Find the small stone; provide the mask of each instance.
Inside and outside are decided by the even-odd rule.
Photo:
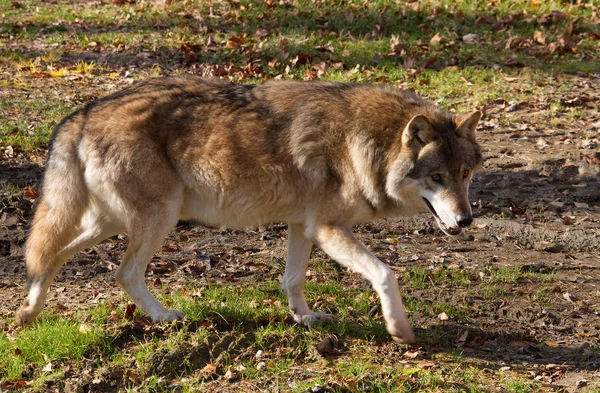
[[[263,360],[262,362],[259,362],[256,367],[257,370],[262,370],[266,368],[266,364]]]
[[[479,37],[475,34],[471,33],[469,34],[467,34],[462,37],[463,42],[468,43],[466,44],[471,44],[475,43],[479,41]]]

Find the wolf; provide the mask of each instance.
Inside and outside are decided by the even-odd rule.
[[[41,312],[50,286],[59,268],[77,252],[124,231],[129,235],[128,249],[116,272],[116,280],[135,304],[157,322],[183,319],[184,313],[166,309],[148,290],[144,277],[147,263],[179,220],[192,220],[214,226],[245,227],[285,221],[288,225],[287,259],[282,284],[294,320],[308,326],[332,320],[332,315],[310,310],[302,291],[312,246],[317,245],[334,260],[367,278],[380,298],[386,327],[393,338],[405,344],[416,340],[401,299],[398,282],[392,271],[352,235],[353,224],[382,217],[410,215],[422,211],[430,211],[443,233],[457,235],[473,221],[468,195],[469,184],[483,157],[474,133],[482,112],[452,114],[411,92],[385,86],[341,83],[280,81],[249,85],[192,77],[168,77],[147,80],[88,104],[62,120],[52,135],[41,193],[24,250],[28,277],[28,295],[15,317],[17,325],[32,321]]]

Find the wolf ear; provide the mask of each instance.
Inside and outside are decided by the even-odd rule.
[[[408,145],[415,142],[422,147],[424,146],[433,140],[433,130],[431,124],[427,118],[423,115],[415,115],[409,122],[404,129],[402,137],[402,141],[404,145]]]
[[[475,131],[477,124],[483,115],[481,111],[476,111],[466,114],[461,114],[453,116],[453,120],[456,126],[456,131],[459,137],[465,137],[475,142]]]

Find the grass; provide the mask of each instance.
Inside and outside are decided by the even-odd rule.
[[[0,337],[0,367],[2,378],[8,380],[13,380],[26,377],[28,373],[34,374],[43,380],[47,375],[60,369],[61,365],[70,360],[79,359],[91,351],[102,352],[108,350],[110,346],[101,327],[94,324],[84,324],[72,319],[59,318],[55,316],[42,319],[35,325],[23,331],[15,337]]]
[[[185,311],[188,319],[186,323],[159,326],[146,325],[140,312],[126,318],[125,299],[119,299],[116,304],[78,313],[69,317],[44,313],[40,320],[8,337],[0,338],[0,377],[5,381],[32,380],[34,390],[52,386],[62,387],[61,382],[68,375],[59,370],[77,369],[82,358],[96,370],[94,379],[99,387],[114,376],[109,370],[116,370],[119,380],[130,379],[124,386],[143,386],[142,391],[167,391],[175,378],[183,391],[191,391],[210,382],[203,375],[202,369],[211,366],[187,355],[195,351],[199,354],[212,351],[212,359],[223,353],[214,366],[222,376],[228,370],[234,370],[245,381],[260,380],[266,375],[292,376],[298,374],[298,361],[307,358],[322,362],[314,347],[331,333],[345,340],[339,357],[333,358],[327,369],[321,369],[290,386],[292,390],[300,392],[311,386],[330,386],[335,391],[371,391],[375,392],[414,391],[480,391],[481,380],[467,362],[462,366],[455,366],[452,374],[435,360],[433,368],[420,368],[409,362],[399,369],[391,357],[380,358],[372,351],[388,339],[380,314],[369,316],[369,310],[378,300],[373,292],[344,287],[341,282],[319,283],[309,282],[306,290],[309,303],[319,303],[319,309],[335,312],[336,324],[307,330],[286,321],[286,303],[276,281],[251,286],[217,285],[197,287],[192,285],[177,291],[170,290],[160,299],[171,307]],[[435,315],[444,312],[457,321],[469,319],[470,308],[439,302],[429,303],[421,301],[411,302],[408,296],[407,305],[408,310]],[[447,343],[447,334],[432,328],[426,337],[429,343]],[[172,360],[171,366],[158,362],[162,356]],[[264,369],[256,369],[260,359],[265,361]],[[419,281],[405,289],[410,292],[419,285]],[[257,351],[262,351],[262,358],[256,358]],[[422,269],[416,269],[414,275],[421,274]]]
[[[43,3],[29,0],[20,2],[16,8],[12,1],[3,1],[4,17],[0,27],[0,69],[14,76],[2,82],[12,89],[33,89],[42,82],[49,84],[76,74],[88,76],[77,81],[81,90],[89,89],[114,75],[115,70],[123,67],[112,53],[135,57],[142,52],[157,52],[159,56],[138,66],[139,70],[131,73],[135,79],[166,73],[192,72],[200,67],[210,73],[219,69],[229,79],[254,82],[279,76],[297,79],[318,79],[363,82],[381,82],[414,89],[446,106],[464,111],[501,97],[506,100],[526,101],[540,92],[548,75],[566,72],[598,72],[598,25],[590,21],[595,6],[573,5],[563,2],[497,2],[490,6],[484,1],[451,2],[435,0],[406,4],[385,1],[336,3],[325,2],[318,7],[298,1],[298,8],[245,1],[230,3],[220,1],[198,2],[191,6],[175,1],[166,12],[147,3],[127,3],[121,6],[105,4],[98,8],[75,4]],[[0,144],[12,146],[27,153],[48,144],[48,124],[55,124],[67,113],[82,103],[76,98],[55,109],[47,106],[48,100],[33,96],[19,102],[6,103],[0,110]],[[30,125],[4,115],[16,106],[45,107],[32,132]],[[574,50],[552,50],[552,45],[568,29],[577,45]],[[475,33],[481,40],[474,44],[464,43],[462,36]],[[545,44],[532,42],[536,30],[544,34]],[[529,66],[523,69],[506,65],[507,59]],[[229,44],[232,37],[243,35],[242,44]],[[506,77],[518,77],[519,84],[504,83]],[[518,40],[515,49],[506,44],[511,37]],[[254,63],[256,70],[248,73],[240,70]],[[553,19],[551,12],[560,12],[567,16]],[[430,41],[436,35],[444,37],[439,43]],[[431,66],[423,67],[434,58]],[[192,54],[192,61],[184,61]],[[95,97],[106,93],[91,94]]]
[[[96,370],[94,380],[100,388],[108,381],[120,380],[121,386],[143,387],[142,391],[168,391],[176,379],[181,391],[193,391],[199,386],[212,386],[205,375],[207,366],[221,375],[232,369],[244,381],[260,381],[265,375],[292,376],[298,374],[298,361],[307,358],[319,363],[324,360],[315,350],[317,344],[330,335],[344,339],[338,356],[331,359],[328,367],[317,371],[290,385],[291,390],[300,392],[315,386],[328,386],[335,391],[411,392],[428,391],[481,391],[483,381],[470,364],[459,357],[451,373],[445,363],[432,359],[434,366],[420,367],[410,361],[398,369],[393,358],[377,356],[374,352],[388,337],[380,314],[369,311],[379,301],[373,291],[347,287],[336,281],[321,283],[309,281],[306,288],[307,300],[321,310],[336,314],[336,323],[308,330],[288,322],[286,301],[278,282],[271,281],[251,286],[223,285],[197,286],[193,284],[176,290],[166,287],[159,290],[161,302],[186,313],[188,322],[155,327],[144,322],[143,314],[136,312],[128,317],[124,297],[98,309],[81,311],[69,317],[45,312],[34,324],[0,339],[0,377],[4,382],[30,380],[34,390],[50,386],[64,387],[61,381],[71,375],[60,370],[78,369],[82,359]],[[430,274],[425,268],[415,267],[406,274],[408,286],[404,286],[407,310],[435,317],[444,311],[455,322],[468,321],[477,312],[466,302],[425,301],[409,296],[412,291],[438,285],[467,288],[474,284],[472,275],[458,271]],[[452,345],[453,340],[442,327],[431,326],[422,338],[432,345]],[[489,279],[493,286],[515,281],[518,274],[511,269],[490,269]],[[531,382],[518,380],[504,382],[507,391],[519,391],[519,386],[530,386]],[[321,262],[321,268],[326,271],[331,267]],[[481,282],[483,293],[490,285]],[[260,361],[264,361],[264,368],[257,368]],[[259,350],[264,355],[260,358],[255,357]],[[431,280],[422,279],[429,274]]]

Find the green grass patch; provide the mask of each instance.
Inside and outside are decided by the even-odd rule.
[[[16,96],[0,101],[0,125],[0,145],[5,147],[12,146],[14,152],[32,153],[41,148],[46,148],[53,130],[59,120],[73,110],[72,106],[59,100],[49,102],[48,99],[40,96],[36,97],[22,97]]]
[[[0,335],[0,375],[1,379],[10,380],[22,379],[31,375],[22,375],[30,373],[43,377],[47,373],[54,371],[62,365],[78,361],[89,352],[103,352],[108,348],[109,342],[101,327],[91,324],[83,324],[73,319],[54,316],[43,318],[32,326],[28,327],[17,333],[13,340]]]

